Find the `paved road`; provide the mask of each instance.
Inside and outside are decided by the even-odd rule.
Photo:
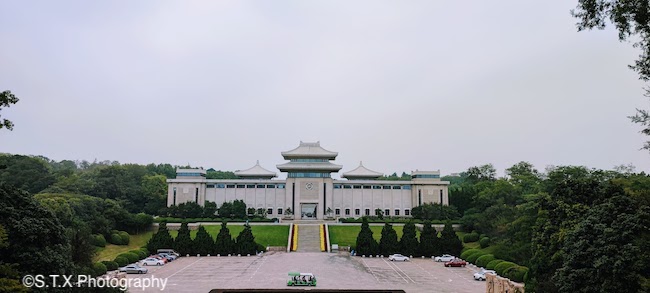
[[[429,259],[414,259],[408,262],[391,262],[384,258],[371,258],[351,257],[345,253],[297,253],[269,252],[262,256],[240,257],[183,257],[162,267],[149,267],[150,271],[149,275],[129,275],[128,278],[149,278],[153,275],[158,278],[168,278],[167,292],[206,292],[215,288],[286,288],[287,272],[293,271],[314,273],[317,277],[318,288],[333,289],[403,289],[407,292],[448,292],[471,293],[485,292],[485,282],[473,281],[473,270],[469,268],[445,268],[442,263],[437,263]],[[150,288],[144,292],[160,292],[160,288]]]

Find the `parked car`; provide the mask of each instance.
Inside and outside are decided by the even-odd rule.
[[[457,258],[453,256],[448,254],[443,254],[442,256],[438,256],[434,257],[434,261],[439,262],[448,262],[453,260]]]
[[[496,275],[496,272],[493,270],[486,270],[482,268],[479,272],[476,272],[473,276],[475,280],[481,281],[485,281],[486,279],[486,275],[489,274]]]
[[[147,268],[143,268],[136,264],[132,264],[124,267],[119,268],[120,273],[121,272],[125,272],[128,274],[134,273],[137,274],[145,274],[149,271],[148,270]]]
[[[156,258],[150,257],[151,258],[147,258],[142,261],[142,265],[147,266],[152,265],[161,266],[165,264],[166,263],[162,260]]]
[[[168,259],[168,261],[172,261],[176,259],[177,257],[176,255],[165,253],[158,253],[158,256],[160,256],[164,258]]]
[[[447,262],[444,263],[444,266],[447,267],[465,267],[467,264],[468,263],[463,260],[459,259],[454,259],[454,260]]]
[[[158,254],[162,253],[174,255],[174,256],[178,257],[180,256],[177,252],[172,249],[158,249],[157,252]]]
[[[388,260],[393,261],[409,261],[409,257],[401,255],[402,254],[393,254],[388,257]]]
[[[148,257],[150,258],[154,258],[164,261],[164,263],[166,263],[170,261],[166,258],[158,255],[152,255]]]

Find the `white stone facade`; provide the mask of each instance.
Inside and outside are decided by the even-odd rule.
[[[322,219],[328,216],[337,217],[361,217],[367,215],[375,215],[375,209],[381,209],[385,216],[409,216],[412,208],[425,203],[441,203],[448,206],[448,188],[449,182],[440,180],[440,171],[412,171],[413,180],[407,181],[397,181],[377,180],[381,173],[369,170],[362,166],[350,172],[344,173],[348,179],[333,180],[329,174],[337,171],[342,167],[329,162],[338,154],[321,148],[319,143],[301,143],[300,147],[288,152],[283,152],[283,156],[290,162],[277,166],[281,171],[289,173],[286,180],[269,179],[275,174],[258,166],[253,167],[256,172],[244,172],[236,173],[241,179],[205,179],[205,171],[198,169],[178,169],[176,179],[168,179],[168,206],[189,202],[196,202],[203,206],[206,201],[216,202],[218,207],[222,203],[237,200],[243,200],[249,208],[266,209],[268,218],[282,217],[287,208],[291,208],[295,219]],[[327,213],[329,207],[331,214]]]

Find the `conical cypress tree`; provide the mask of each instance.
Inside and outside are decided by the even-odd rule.
[[[450,254],[455,256],[459,256],[462,250],[463,246],[461,241],[458,237],[453,229],[452,223],[449,221],[447,221],[442,232],[441,231],[440,245],[441,253],[445,253]]]
[[[193,244],[193,240],[191,239],[190,232],[187,222],[183,222],[178,232],[178,234],[174,241],[174,250],[180,254],[180,255],[184,255],[192,253]]]
[[[243,229],[237,237],[236,243],[238,252],[243,255],[250,254],[255,254],[257,251],[257,244],[255,243],[254,236],[252,233],[251,227],[247,224],[246,224]]]
[[[217,236],[215,243],[215,253],[223,255],[231,254],[235,252],[235,243],[233,239],[227,226],[227,222],[225,221],[221,224],[221,228]]]
[[[401,253],[408,256],[415,255],[417,251],[419,243],[417,237],[416,232],[416,228],[413,222],[410,221],[404,225],[403,230],[403,234],[399,244],[400,249]]]
[[[380,252],[382,255],[387,256],[397,253],[398,249],[399,242],[398,241],[397,234],[392,225],[386,222],[381,232],[381,236],[379,244]]]
[[[174,240],[170,234],[166,226],[166,222],[160,222],[158,231],[149,239],[147,244],[147,248],[151,254],[157,253],[157,249],[166,249],[173,248]]]
[[[356,242],[356,249],[357,255],[373,255],[377,254],[379,249],[379,245],[373,237],[373,233],[369,226],[368,222],[366,217],[363,217],[363,221],[361,226],[361,230],[358,235]]]
[[[430,221],[426,220],[423,224],[423,230],[420,237],[420,243],[418,253],[418,255],[428,257],[433,256],[437,252],[436,246],[437,248],[438,242],[437,231],[432,227]]]
[[[199,226],[196,236],[193,242],[194,246],[193,248],[192,254],[196,254],[205,255],[213,253],[214,245],[214,241],[211,235],[207,232],[203,226]]]

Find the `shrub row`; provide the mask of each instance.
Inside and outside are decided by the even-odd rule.
[[[107,272],[107,268],[106,265],[101,262],[100,262],[93,264],[93,268],[94,276],[99,276],[103,275]]]
[[[500,259],[496,259],[491,261],[485,266],[485,269],[490,270],[494,270],[495,266],[500,263],[505,261]]]
[[[113,260],[119,265],[117,266],[121,267],[125,266],[129,264],[129,262],[128,258],[122,256],[118,256]]]
[[[108,270],[114,270],[118,268],[118,267],[122,267],[127,265],[131,263],[134,263],[140,260],[145,258],[149,255],[149,251],[145,248],[139,248],[141,249],[132,250],[128,252],[119,254],[112,262],[108,261],[102,262]]]
[[[486,267],[488,263],[496,259],[493,254],[484,254],[476,259],[475,265],[479,267]]]
[[[92,235],[91,236],[91,241],[92,245],[99,247],[105,247],[107,242],[104,236],[100,234],[94,234]]]
[[[507,269],[503,272],[504,276],[509,279],[516,282],[524,282],[525,280],[526,275],[529,269],[527,267],[515,265]]]
[[[460,258],[464,260],[468,260],[467,259],[470,255],[481,251],[478,249],[468,249],[461,253]]]
[[[474,232],[464,235],[463,240],[464,243],[476,242],[479,241],[479,234],[475,232]]]
[[[496,259],[493,254],[488,254],[478,249],[468,249],[462,253],[461,252],[460,258],[465,260],[470,263],[472,263],[479,267],[482,267],[489,270],[494,270],[498,275],[509,279],[516,282],[525,282],[525,277],[529,269],[526,267],[518,265],[512,262]]]
[[[179,223],[186,222],[190,223],[203,222],[222,222],[225,220],[221,218],[186,218],[164,217],[159,217],[154,219],[154,222],[161,223],[159,222],[175,223]],[[257,218],[245,219],[224,219],[228,222],[247,222],[245,221],[252,222],[276,222],[279,220],[276,218],[267,219],[269,218],[263,218],[255,217]]]
[[[120,254],[119,253],[118,257],[123,257],[127,259],[128,261],[128,263],[133,263],[138,261],[139,259],[140,261],[140,257],[138,254],[131,252],[128,252]]]
[[[128,245],[130,241],[130,236],[127,232],[123,231],[112,230],[111,233],[110,237],[108,242],[115,245]]]
[[[490,244],[490,238],[486,237],[482,237],[479,241],[480,245],[481,248],[485,248],[489,246]]]
[[[102,262],[105,266],[108,272],[109,271],[117,270],[119,266],[117,262],[113,261],[102,261]]]

